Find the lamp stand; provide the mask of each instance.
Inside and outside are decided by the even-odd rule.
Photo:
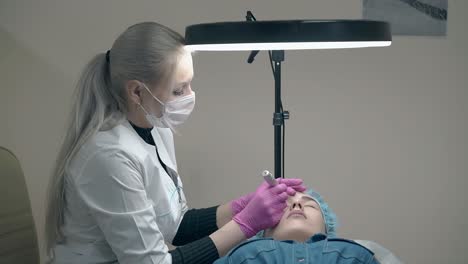
[[[282,141],[282,129],[284,125],[284,120],[289,118],[289,111],[283,111],[281,96],[281,64],[284,60],[284,50],[273,50],[271,57],[273,64],[274,71],[275,91],[275,111],[273,115],[274,137],[274,159],[275,163],[274,166],[275,178],[284,178],[282,169],[284,158],[283,145],[284,141]]]

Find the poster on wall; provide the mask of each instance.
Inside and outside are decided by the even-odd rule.
[[[363,19],[388,21],[391,25],[393,35],[435,36],[446,36],[447,29],[448,7],[448,0],[363,0]]]

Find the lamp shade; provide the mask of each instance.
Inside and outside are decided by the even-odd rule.
[[[283,50],[306,49],[326,49],[372,47],[390,46],[392,41],[390,26],[387,22],[364,20],[278,20],[274,21],[247,21],[206,23],[187,26],[185,34],[186,44],[186,48],[192,51],[203,50],[211,51],[220,50]]]

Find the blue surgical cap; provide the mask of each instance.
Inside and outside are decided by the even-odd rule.
[[[322,196],[317,192],[311,188],[308,188],[305,193],[306,194],[310,196],[317,202],[320,207],[324,221],[325,225],[325,229],[327,236],[331,237],[335,237],[337,236],[336,231],[338,225],[337,220],[337,216],[329,206],[324,200]]]
[[[336,231],[338,225],[337,220],[337,216],[329,206],[324,200],[320,194],[311,188],[308,188],[304,193],[312,197],[317,203],[320,207],[323,218],[324,219],[326,235],[329,237],[335,237],[337,236]],[[264,231],[262,230],[255,236],[252,238],[262,238],[264,235]]]

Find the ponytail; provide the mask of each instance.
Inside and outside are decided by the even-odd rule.
[[[48,203],[46,215],[46,220],[45,233],[47,254],[52,257],[52,249],[55,243],[63,242],[63,235],[60,229],[64,223],[64,210],[66,201],[65,192],[67,181],[65,176],[66,170],[71,160],[83,144],[105,126],[110,127],[114,125],[123,119],[118,102],[111,92],[111,86],[109,74],[109,65],[106,60],[106,55],[103,53],[95,56],[86,66],[77,84],[75,92],[73,109],[69,119],[68,129],[64,141],[60,150],[48,189]]]

